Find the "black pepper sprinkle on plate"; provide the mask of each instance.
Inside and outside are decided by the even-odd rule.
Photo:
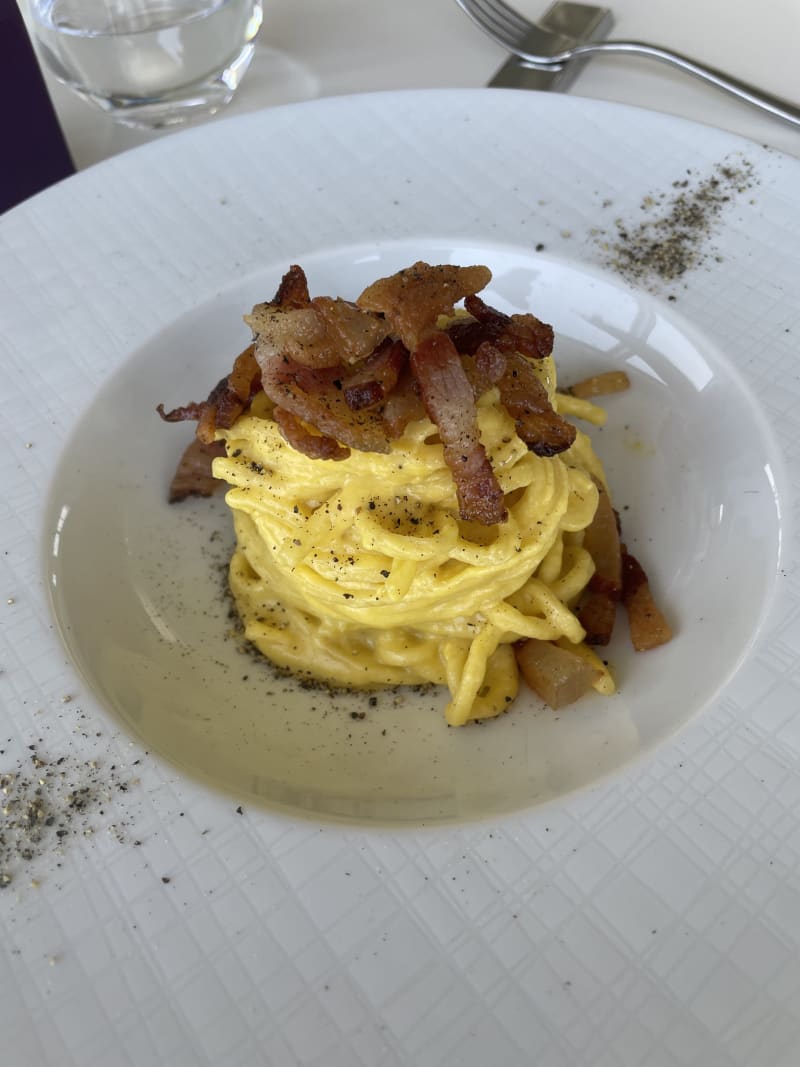
[[[640,206],[645,218],[634,223],[618,218],[615,222],[616,236],[611,240],[603,231],[595,236],[605,256],[605,264],[633,284],[677,281],[688,271],[705,263],[709,255],[707,244],[724,208],[734,197],[751,189],[755,183],[754,167],[743,157],[735,163],[727,160],[716,165],[708,177],[700,178],[690,171],[674,181],[669,191],[644,196]]]
[[[78,759],[67,755],[51,758],[41,755],[36,746],[31,744],[28,757],[21,757],[13,768],[0,773],[0,889],[9,888],[25,868],[62,854],[70,838],[91,836],[100,826],[97,820],[106,817],[106,805],[110,806],[114,794],[127,791],[132,782],[122,777],[116,766],[106,768],[94,759]],[[125,837],[125,823],[119,821],[106,825],[121,843]]]

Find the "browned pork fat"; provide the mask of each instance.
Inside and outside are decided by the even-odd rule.
[[[408,359],[408,351],[400,341],[393,341],[387,338],[361,365],[356,371],[351,371],[343,381],[342,387],[348,406],[354,410],[371,407],[385,400],[395,387]]]
[[[345,370],[342,366],[312,369],[277,353],[267,355],[260,351],[263,390],[273,403],[291,413],[310,427],[348,447],[363,451],[388,452],[390,443],[379,409],[371,408],[353,410],[346,401],[343,384]],[[317,456],[314,451],[308,455]]]
[[[287,308],[299,308],[308,306],[311,301],[306,275],[302,268],[296,264],[291,266],[282,278],[272,303]]]
[[[420,396],[419,384],[407,360],[394,388],[389,394],[383,406],[382,416],[388,436],[393,440],[400,438],[409,422],[423,418],[425,413]]]
[[[368,357],[388,334],[388,326],[382,318],[365,311],[348,301],[323,296],[313,298],[307,307],[289,307],[273,302],[258,304],[245,319],[256,335],[256,355],[260,362],[277,355],[283,355],[302,365],[317,368],[355,364]]]
[[[254,346],[250,345],[236,359],[230,374],[218,382],[205,401],[190,403],[167,412],[161,403],[156,409],[164,422],[197,421],[196,437],[206,444],[214,443],[216,428],[230,428],[251,402],[252,398],[261,386],[261,373],[254,354]]]
[[[225,455],[224,441],[215,441],[209,444],[195,437],[187,447],[182,455],[175,473],[170,484],[168,498],[170,503],[181,501],[191,496],[207,497],[224,487],[225,483],[215,478],[212,472],[212,463],[214,458]]]
[[[530,363],[517,352],[512,350],[505,353],[505,370],[497,382],[501,401],[515,421],[518,435],[536,455],[546,457],[553,456],[566,450],[574,443],[577,429],[556,413],[552,407],[546,390]]]
[[[506,368],[506,360],[504,355],[488,342],[480,345],[474,356],[461,358],[462,365],[473,390],[474,397],[477,401],[484,393],[498,382],[505,372]]]
[[[618,524],[609,493],[605,486],[596,481],[599,493],[597,510],[584,535],[583,547],[589,552],[595,564],[595,571],[589,583],[586,594],[580,606],[578,617],[586,632],[586,643],[598,645],[607,645],[611,639],[616,617],[616,608],[622,589],[622,558]]]
[[[474,368],[465,360],[467,371],[477,395],[493,384],[498,384],[502,403],[515,420],[517,432],[535,454],[546,457],[563,452],[572,445],[576,436],[575,428],[554,411],[545,388],[528,359],[540,359],[550,354],[553,343],[553,329],[532,315],[507,316],[493,309],[476,296],[468,296],[464,305],[473,317],[457,320],[448,327],[447,332],[459,352],[474,359]]]
[[[436,328],[438,316],[452,314],[455,304],[464,298],[483,289],[491,279],[491,272],[484,266],[461,267],[449,265],[432,266],[421,261],[389,277],[378,280],[364,290],[357,300],[358,307],[384,315],[393,335],[397,335],[411,352]]]
[[[273,410],[272,417],[279,427],[284,438],[293,448],[313,458],[335,460],[345,459],[350,453],[350,449],[341,445],[333,438],[312,432],[306,425],[291,412],[276,406]]]
[[[454,323],[451,328],[454,334],[454,342],[459,351],[469,351],[468,345],[472,345],[473,352],[482,341],[489,341],[502,352],[516,352],[533,359],[544,358],[552,353],[554,338],[553,328],[531,314],[514,314],[509,316],[491,307],[475,295],[468,295],[464,302],[465,308],[478,324],[478,328],[464,325],[460,345],[458,335],[461,328],[460,323]]]
[[[623,544],[622,549],[622,599],[628,614],[631,641],[636,651],[645,651],[659,646],[670,641],[673,635],[671,627],[655,601],[651,591],[647,575],[637,559],[628,552]]]
[[[343,459],[351,449],[388,453],[391,441],[401,436],[408,422],[427,413],[438,429],[447,463],[454,476],[461,517],[490,526],[507,518],[503,494],[478,433],[476,399],[495,384],[521,435],[533,452],[547,457],[570,447],[576,431],[553,411],[545,390],[527,359],[547,356],[552,346],[552,329],[531,315],[502,315],[474,295],[492,278],[488,267],[433,266],[420,262],[366,288],[356,303],[325,297],[311,298],[303,269],[294,264],[285,274],[272,300],[255,306],[246,320],[254,331],[254,343],[238,357],[230,374],[219,382],[206,401],[159,413],[166,421],[197,420],[197,438],[209,444],[219,428],[230,428],[260,388],[273,405],[272,414],[285,439],[296,449],[318,459]],[[440,315],[450,314],[461,299],[474,316],[443,331],[436,328]]]
[[[489,525],[504,521],[507,516],[503,494],[480,439],[473,391],[454,345],[445,333],[437,332],[426,337],[411,355],[411,365],[420,387],[422,402],[429,417],[437,426],[444,448],[444,459],[454,476],[460,514],[463,519]]]
[[[578,654],[547,641],[528,639],[515,645],[515,654],[520,671],[529,687],[553,709],[557,710],[572,703],[584,695],[601,676],[601,672]]]

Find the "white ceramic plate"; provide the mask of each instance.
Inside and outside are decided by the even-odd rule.
[[[701,713],[747,702],[748,689],[737,691],[743,662],[774,673],[771,650],[795,602],[784,586],[798,559],[786,458],[796,455],[794,350],[799,317],[798,163],[721,133],[630,109],[529,93],[457,92],[387,94],[316,102],[211,125],[113,159],[17,209],[1,222],[4,412],[2,689],[9,770],[37,752],[49,767],[97,768],[117,788],[48,849],[7,855],[18,917],[37,907],[21,889],[30,873],[74,892],[77,910],[59,918],[67,944],[85,944],[86,915],[148,888],[146,912],[165,933],[171,881],[201,862],[215,864],[220,890],[231,893],[245,857],[268,881],[284,868],[263,846],[291,832],[303,838],[302,883],[315,895],[313,873],[359,851],[406,840],[426,862],[448,841],[462,844],[466,863],[476,829],[398,838],[287,824],[278,812],[380,827],[495,820],[558,799],[567,814],[586,802],[569,796],[634,762]],[[613,700],[592,699],[556,716],[525,697],[502,721],[448,731],[432,697],[382,696],[363,719],[350,716],[365,706],[279,684],[230,639],[221,572],[230,545],[223,505],[199,502],[168,508],[164,489],[190,429],[161,425],[153,409],[202,397],[248,338],[241,314],[272,293],[288,263],[303,264],[314,292],[355,296],[368,281],[419,258],[491,266],[490,298],[505,310],[532,310],[555,325],[562,382],[608,367],[626,367],[635,387],[608,402],[609,424],[597,437],[631,545],[644,562],[677,632],[672,645],[638,657],[617,640],[610,653],[621,691]],[[195,948],[212,935],[200,904],[167,958],[185,974],[201,967]],[[83,1062],[105,1062],[85,1034],[66,1028],[57,1039]],[[309,945],[330,928],[312,906],[296,919],[299,942]],[[407,952],[431,963],[445,944],[429,929]],[[119,842],[101,845],[82,832],[107,822],[113,804]],[[351,886],[325,879],[334,914],[344,915]],[[78,1017],[100,998],[99,966],[78,999]],[[341,1049],[354,1051],[356,1039],[334,1007]],[[382,863],[360,864],[362,900]],[[691,231],[681,238],[680,196],[694,208]],[[697,258],[677,279],[666,269],[689,252]],[[20,1049],[48,1050],[23,1026]],[[333,966],[353,970],[325,933]],[[209,1026],[191,1047],[205,1055],[213,1043]],[[170,1009],[187,1024],[188,1003],[171,995]],[[135,958],[156,965],[130,930]],[[669,242],[671,260],[654,253],[652,239]],[[58,899],[45,894],[47,916],[61,916]],[[625,267],[634,249],[648,257],[632,272]],[[269,894],[252,907],[265,918]],[[403,894],[389,873],[388,896]],[[169,879],[151,886],[155,868]]]
[[[634,388],[607,404],[611,420],[596,437],[624,523],[624,535],[645,564],[677,632],[671,645],[645,656],[632,653],[623,617],[608,652],[620,691],[611,699],[594,695],[557,716],[525,689],[509,714],[490,724],[454,731],[443,720],[444,693],[397,692],[346,699],[279,680],[264,663],[244,657],[229,617],[223,569],[232,549],[231,525],[223,500],[171,506],[165,502],[170,473],[194,429],[160,425],[153,411],[160,399],[169,407],[206,395],[250,337],[241,312],[274,292],[286,263],[277,260],[178,319],[129,356],[82,417],[56,471],[45,520],[46,544],[59,532],[48,568],[55,615],[69,650],[99,702],[160,756],[248,801],[367,822],[419,823],[488,817],[520,809],[588,784],[651,748],[705,706],[730,678],[756,636],[773,588],[779,562],[781,473],[778,453],[764,419],[719,339],[706,335],[663,299],[631,291],[586,263],[493,242],[443,242],[421,237],[302,254],[312,291],[355,297],[370,281],[416,261],[490,264],[495,276],[487,299],[507,310],[534,310],[557,327],[557,361],[567,381],[610,367],[628,369]]]

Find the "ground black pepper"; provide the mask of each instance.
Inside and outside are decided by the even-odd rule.
[[[646,196],[640,204],[646,218],[635,223],[619,218],[615,220],[616,238],[610,241],[604,232],[598,233],[598,242],[605,255],[606,264],[630,282],[641,284],[662,281],[671,282],[680,278],[689,270],[701,265],[710,254],[707,243],[724,208],[736,194],[741,194],[752,188],[755,183],[754,167],[743,157],[734,163],[728,160],[716,165],[709,176],[701,178],[688,169],[685,176],[674,181],[669,191]]]
[[[90,836],[97,828],[96,817],[105,815],[104,805],[109,803],[114,792],[126,792],[132,782],[121,776],[114,764],[106,769],[98,761],[81,759],[66,755],[54,759],[42,756],[35,745],[29,745],[30,755],[19,760],[14,768],[0,774],[0,889],[9,887],[27,865],[63,848],[71,836]],[[124,828],[119,822],[108,826],[120,840]]]

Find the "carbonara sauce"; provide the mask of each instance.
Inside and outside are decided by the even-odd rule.
[[[572,608],[590,580],[595,566],[580,541],[595,513],[603,470],[587,436],[579,432],[573,445],[561,455],[541,458],[528,450],[494,388],[477,401],[479,434],[506,498],[508,521],[488,528],[459,519],[455,488],[434,424],[425,417],[409,424],[387,453],[352,451],[345,460],[311,459],[288,444],[258,397],[230,429],[217,431],[226,444],[227,457],[214,460],[214,474],[231,485],[226,498],[234,516],[237,545],[230,565],[230,585],[248,639],[279,667],[338,686],[363,687],[426,683],[445,684],[451,693],[445,716],[452,726],[502,713],[516,697],[519,676],[511,643],[525,637],[579,644],[585,634]],[[599,422],[604,414],[593,405],[555,394],[555,366],[548,356],[536,368],[555,406]],[[603,669],[595,687],[606,693],[614,688],[608,670]]]

